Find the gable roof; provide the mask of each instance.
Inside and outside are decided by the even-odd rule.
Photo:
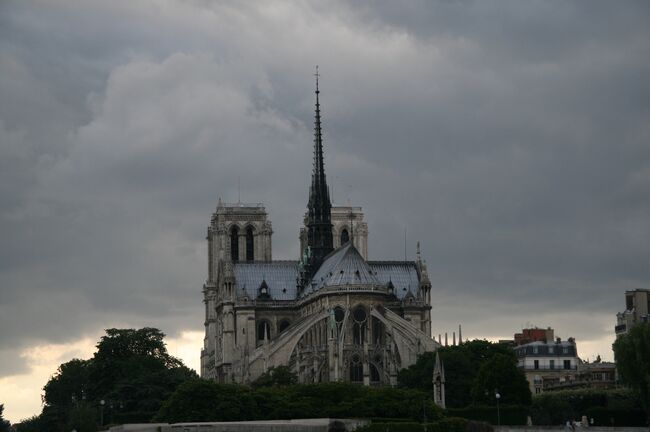
[[[238,295],[246,295],[251,299],[257,298],[262,282],[266,282],[268,289],[268,293],[273,300],[295,300],[297,296],[298,261],[247,262],[242,261],[233,263],[236,282],[236,291]]]

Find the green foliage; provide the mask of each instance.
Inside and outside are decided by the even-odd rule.
[[[590,419],[594,419],[593,426],[620,427],[641,427],[647,425],[647,421],[645,411],[641,409],[634,409],[630,410],[626,409],[615,409],[600,407],[594,407],[586,410],[584,414]]]
[[[305,418],[320,417],[380,417],[390,412],[393,417],[422,420],[426,414],[427,420],[436,420],[442,418],[441,410],[434,404],[430,396],[419,391],[384,387],[374,388],[342,383],[334,383],[251,388],[235,385],[224,385],[202,380],[197,380],[182,385],[163,406],[156,416],[156,421],[175,422],[198,421]]]
[[[271,367],[268,371],[263,374],[251,384],[253,388],[265,387],[282,386],[297,384],[298,381],[297,376],[288,366],[280,366],[276,367]]]
[[[93,432],[97,431],[97,420],[99,417],[97,410],[89,403],[82,402],[76,405],[70,410],[67,430],[75,430],[78,432]]]
[[[442,347],[438,349],[444,366],[446,383],[445,389],[446,403],[447,407],[461,407],[468,406],[473,402],[471,392],[477,374],[482,364],[498,353],[516,359],[514,352],[508,345],[493,343],[483,340],[472,340],[456,346]],[[399,386],[433,392],[432,378],[435,361],[435,352],[428,352],[419,357],[416,364],[399,372],[398,377]]]
[[[82,400],[87,392],[88,376],[88,368],[89,360],[73,359],[71,361],[61,364],[57,370],[56,374],[48,381],[44,388],[44,402],[49,405],[68,406],[72,404],[74,400]]]
[[[36,415],[29,418],[21,420],[19,423],[15,424],[18,431],[23,432],[40,432],[46,430],[41,424],[42,423],[40,415]]]
[[[622,383],[626,384],[638,394],[642,405],[650,418],[650,323],[641,323],[632,327],[627,334],[623,335],[616,340],[613,346],[619,377]]]
[[[181,385],[162,406],[154,418],[155,421],[174,423],[176,422],[191,421],[201,422],[206,421],[224,421],[251,420],[257,418],[257,406],[249,388],[237,385],[220,385],[207,380],[195,379]]]
[[[554,425],[563,424],[570,419],[579,419],[584,415],[593,416],[588,413],[593,412],[595,424],[610,426],[613,420],[617,425],[633,426],[635,424],[625,424],[627,416],[630,423],[637,423],[634,419],[637,413],[641,410],[641,406],[635,394],[628,390],[565,390],[567,391],[547,392],[534,397],[530,412],[534,424],[545,425]],[[630,415],[621,414],[626,412]]]
[[[7,420],[5,420],[3,416],[4,410],[4,405],[0,403],[0,432],[9,432],[11,429],[11,423]]]
[[[515,405],[530,405],[532,398],[528,383],[523,372],[517,368],[515,356],[498,353],[482,364],[475,379],[472,389],[472,398],[475,404],[496,405],[496,401],[495,392],[501,395],[500,403]]]
[[[496,406],[469,406],[462,408],[451,408],[446,410],[446,415],[482,422],[486,422],[494,425],[498,424],[498,418]],[[527,419],[530,409],[528,406],[511,405],[501,405],[499,411],[501,425],[526,425]]]
[[[168,354],[164,341],[164,334],[155,328],[136,329],[108,329],[97,345],[97,351],[90,360],[75,359],[61,365],[44,387],[44,407],[41,416],[29,420],[28,428],[39,423],[41,430],[62,431],[74,423],[77,430],[91,430],[90,424],[100,422],[98,412],[102,410],[105,423],[120,422],[148,422],[177,387],[188,380],[197,378],[196,373],[184,366],[181,361]],[[105,405],[100,409],[100,400],[105,400]]]

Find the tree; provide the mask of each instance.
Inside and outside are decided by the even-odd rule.
[[[86,398],[88,383],[88,370],[89,360],[74,359],[60,365],[55,374],[46,384],[43,389],[44,390],[43,401],[50,406],[57,406],[63,408],[70,407],[76,401],[81,401]]]
[[[11,430],[11,423],[7,420],[4,419],[3,415],[4,409],[4,405],[0,403],[0,432],[10,432]]]
[[[650,420],[650,323],[641,323],[632,327],[627,334],[622,335],[614,342],[613,347],[617,368],[621,382],[626,384],[636,392],[649,420]]]
[[[160,408],[162,404],[174,391],[183,382],[197,377],[196,373],[184,366],[182,362],[168,353],[164,340],[164,333],[157,329],[148,327],[140,329],[108,329],[97,345],[97,351],[91,360],[88,368],[89,376],[89,398],[95,401],[106,400],[104,412],[106,420],[124,420],[130,422],[147,422]]]
[[[500,403],[514,405],[530,405],[532,401],[532,397],[528,383],[523,372],[517,368],[516,361],[513,356],[506,355],[498,353],[488,360],[481,366],[475,379],[472,391],[472,400],[476,404],[496,405],[496,400],[495,393],[499,393],[501,398]]]
[[[93,432],[97,431],[97,423],[96,421],[98,417],[97,409],[91,404],[86,402],[82,402],[77,404],[70,410],[67,428],[67,430],[75,430],[78,432]]]
[[[137,329],[108,329],[97,345],[97,350],[92,359],[86,360],[75,359],[61,365],[44,387],[44,406],[41,415],[23,422],[26,429],[61,431],[73,428],[80,430],[92,430],[99,419],[99,412],[101,408],[105,423],[122,422],[148,422],[181,383],[197,378],[196,373],[184,366],[182,362],[168,353],[164,341],[164,334],[156,328]],[[100,403],[103,399],[105,403],[102,409]]]
[[[219,384],[210,381],[199,379],[195,379],[180,385],[174,393],[161,407],[154,419],[160,421],[172,423],[186,421],[198,422],[207,421],[227,421],[250,420],[257,418],[257,408],[250,389],[244,386]]]
[[[268,371],[264,373],[254,381],[251,384],[253,388],[265,387],[284,386],[296,384],[298,380],[296,374],[287,366],[279,366],[277,367],[271,367]]]
[[[509,346],[482,340],[473,340],[458,345],[438,348],[438,352],[444,365],[446,383],[445,390],[447,407],[458,408],[467,406],[472,403],[471,391],[479,369],[487,361],[497,354],[505,355],[515,361],[516,357],[513,350]],[[420,356],[415,364],[410,367],[399,372],[398,377],[399,386],[421,390],[431,394],[433,390],[432,379],[436,352],[429,352]]]

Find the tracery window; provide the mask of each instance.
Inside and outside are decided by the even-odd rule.
[[[249,261],[253,261],[254,259],[254,240],[253,229],[250,225],[246,230],[246,260]]]
[[[237,226],[232,226],[230,234],[230,238],[231,260],[233,261],[239,261],[239,230]]]
[[[362,306],[358,306],[353,310],[352,314],[354,322],[352,327],[353,335],[353,343],[359,345],[363,345],[365,341],[367,321],[367,314],[366,310]]]
[[[350,365],[350,381],[355,383],[363,382],[363,366],[360,358],[358,355],[354,355],[351,360]]]

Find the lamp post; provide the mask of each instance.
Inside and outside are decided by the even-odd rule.
[[[496,399],[497,409],[497,423],[499,427],[500,425],[500,410],[499,403],[501,396],[499,392],[497,390],[495,394]]]
[[[103,416],[104,410],[105,400],[101,399],[103,400],[100,400],[100,426],[103,427]]]

